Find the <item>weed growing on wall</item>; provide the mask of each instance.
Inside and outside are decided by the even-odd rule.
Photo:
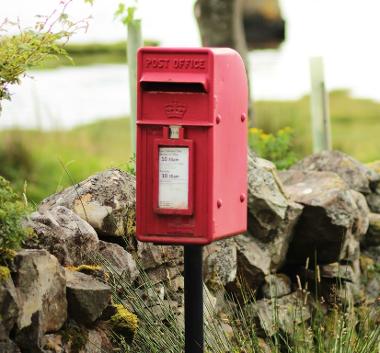
[[[293,146],[293,130],[288,127],[276,131],[278,132],[273,134],[269,133],[265,133],[262,129],[254,128],[249,129],[249,134],[248,136],[249,144],[253,151],[260,157],[272,161],[278,169],[286,169],[296,162],[297,158],[292,148]]]

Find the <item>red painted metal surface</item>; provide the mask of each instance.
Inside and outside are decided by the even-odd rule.
[[[231,49],[221,48],[141,48],[138,55],[137,160],[137,195],[136,208],[137,238],[141,241],[146,241],[164,244],[207,244],[216,240],[246,231],[247,215],[247,123],[248,89],[244,65],[239,55]],[[178,147],[189,148],[188,208],[183,209],[160,209],[158,202],[159,177],[158,152],[160,147]],[[178,138],[169,138],[168,126],[181,126]]]

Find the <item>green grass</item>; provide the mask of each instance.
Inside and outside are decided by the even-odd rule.
[[[27,197],[33,202],[37,203],[45,197],[70,185],[74,182],[79,182],[95,172],[111,167],[126,169],[127,163],[130,157],[129,144],[129,119],[125,118],[110,119],[79,127],[69,131],[44,132],[33,130],[12,130],[0,132],[0,174],[12,180],[19,191],[23,188],[24,180],[27,180]],[[70,178],[66,171],[70,172]]]
[[[94,64],[111,64],[126,63],[127,59],[126,52],[126,41],[120,41],[112,43],[69,43],[64,47],[72,61],[62,56],[56,58],[52,57],[44,61],[37,69],[52,69],[61,66],[68,66],[73,65],[78,66],[82,66]],[[159,43],[153,40],[146,40],[143,45],[150,46],[157,46]]]
[[[343,304],[338,301],[327,308],[320,298],[305,290],[300,291],[300,300],[289,313],[287,324],[287,333],[280,329],[285,327],[278,314],[285,308],[279,306],[275,299],[268,301],[273,316],[270,321],[273,325],[272,336],[258,324],[258,317],[251,305],[256,299],[252,289],[242,286],[242,296],[247,302],[238,304],[226,295],[221,315],[216,312],[205,296],[205,352],[210,353],[332,353],[379,353],[380,335],[379,318],[377,308],[368,306],[364,303],[358,307]],[[181,322],[184,317],[178,317],[172,307],[159,296],[156,285],[142,269],[137,260],[137,264],[140,270],[139,292],[133,284],[118,273],[106,258],[95,255],[94,262],[102,265],[112,278],[109,283],[113,289],[113,302],[124,305],[138,317],[139,323],[132,344],[127,344],[121,335],[111,335],[125,353],[158,353],[162,352],[173,353],[183,353],[184,335]],[[161,282],[168,300],[176,297],[170,287],[170,279]],[[311,318],[304,321],[300,320],[306,302],[308,302]],[[154,310],[148,307],[146,297],[138,293],[148,293],[149,301],[155,302]],[[230,326],[229,335],[224,329],[223,322]],[[263,318],[267,323],[268,318]]]
[[[44,132],[32,130],[13,130],[0,132],[0,174],[13,181],[17,190],[23,190],[25,179],[28,183],[27,196],[34,202],[38,202],[43,198],[71,184],[82,180],[94,173],[109,167],[116,166],[125,169],[130,156],[129,145],[129,119],[123,117],[114,119],[109,119],[78,127],[69,131],[62,131]],[[334,148],[339,149],[353,156],[363,162],[368,162],[380,159],[380,104],[369,100],[350,98],[346,92],[332,92],[330,99],[331,107],[333,142]],[[296,152],[296,156],[300,158],[311,152],[311,141],[309,107],[309,99],[306,97],[296,101],[259,101],[254,104],[255,112],[255,121],[259,127],[268,132],[275,132],[279,129],[288,126],[293,127],[294,145],[290,147]],[[73,180],[69,178],[63,166],[68,170]]]
[[[380,103],[366,99],[354,99],[350,97],[349,92],[342,90],[330,93],[330,107],[333,147],[351,155],[363,162],[369,162],[380,158]],[[300,157],[304,156],[312,152],[310,121],[310,102],[308,96],[296,101],[259,101],[254,104],[255,126],[272,133],[284,127],[292,127],[295,135],[294,144],[294,148]]]

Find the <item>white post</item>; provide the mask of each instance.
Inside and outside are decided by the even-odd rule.
[[[313,153],[317,153],[326,150],[331,150],[332,146],[331,139],[331,134],[329,110],[328,96],[326,90],[324,78],[324,74],[323,59],[320,57],[314,57],[310,59],[311,94],[311,108],[312,126],[313,148]]]
[[[137,50],[142,46],[141,19],[133,19],[128,23],[127,27],[128,31],[127,50],[127,55],[129,75],[130,103],[130,131],[131,141],[130,145],[131,147],[130,151],[132,155],[136,153],[136,132],[137,98],[137,57],[136,59]]]

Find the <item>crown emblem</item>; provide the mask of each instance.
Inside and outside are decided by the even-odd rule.
[[[187,110],[187,106],[178,102],[172,102],[172,103],[165,105],[165,112],[168,118],[178,118],[182,119]]]

